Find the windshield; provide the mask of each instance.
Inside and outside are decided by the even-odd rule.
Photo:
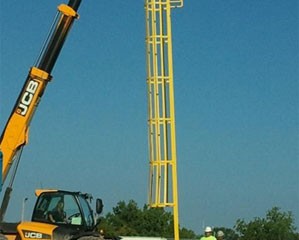
[[[75,197],[71,194],[65,193],[56,193],[50,192],[52,193],[45,193],[40,196],[34,210],[32,218],[33,221],[43,222],[47,222],[59,224],[80,225],[84,225],[84,221],[88,227],[92,227],[94,223],[94,219],[91,211],[89,206],[87,202],[84,198],[79,195],[79,202],[82,208],[82,213],[79,207],[78,202]]]
[[[94,224],[94,219],[93,212],[90,207],[87,201],[84,197],[80,196],[78,197],[79,201],[82,208],[83,214],[85,218],[85,220],[87,227],[92,227]]]

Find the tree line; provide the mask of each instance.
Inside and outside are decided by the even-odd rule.
[[[98,227],[99,231],[103,232],[106,237],[127,236],[147,236],[156,237],[173,238],[174,234],[173,221],[173,217],[172,213],[167,211],[163,208],[149,208],[146,204],[140,209],[134,200],[131,200],[127,203],[123,201],[118,202],[116,207],[113,207],[112,211],[101,217],[101,222]],[[283,212],[279,207],[274,207],[267,211],[265,217],[257,217],[252,220],[247,222],[243,219],[238,219],[232,229],[221,227],[215,227],[214,231],[222,230],[225,234],[227,240],[260,240],[264,239],[271,240],[299,240],[299,234],[295,226],[294,217],[291,212]],[[198,235],[192,230],[180,226],[180,239],[198,239],[203,235]]]

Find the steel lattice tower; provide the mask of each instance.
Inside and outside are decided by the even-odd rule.
[[[149,145],[149,162],[150,166],[149,177],[149,197],[148,201],[150,207],[169,207],[173,208],[174,224],[174,239],[179,240],[178,190],[177,175],[176,141],[175,130],[175,113],[174,96],[173,73],[172,39],[171,24],[171,9],[183,6],[183,0],[145,0],[146,22],[146,50],[147,72],[148,102],[148,123]]]

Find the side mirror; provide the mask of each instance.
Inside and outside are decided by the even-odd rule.
[[[96,213],[98,214],[102,213],[103,209],[103,203],[102,199],[96,199]]]

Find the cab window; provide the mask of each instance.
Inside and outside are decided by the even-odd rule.
[[[55,224],[61,224],[82,225],[83,223],[81,213],[78,205],[75,198],[70,194],[60,194],[62,193],[52,194],[54,193],[49,194],[45,193],[40,196],[36,205],[33,215],[32,220],[40,222],[49,222]]]
[[[80,196],[79,198],[80,204],[82,208],[83,213],[85,222],[87,227],[91,227],[94,226],[94,222],[95,222],[93,214],[93,211],[91,210],[89,205],[87,201],[84,197]]]

